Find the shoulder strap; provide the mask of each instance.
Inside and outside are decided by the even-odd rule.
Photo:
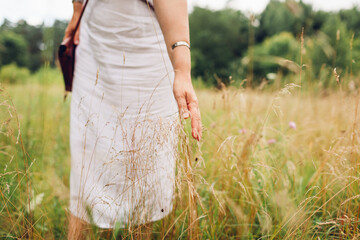
[[[145,3],[149,6],[151,10],[155,11],[154,7],[153,6],[149,1],[150,0],[140,0]]]

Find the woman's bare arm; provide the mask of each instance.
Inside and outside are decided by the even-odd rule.
[[[175,77],[173,89],[175,98],[178,104],[179,110],[185,119],[188,118],[190,113],[192,129],[192,136],[199,141],[202,135],[201,128],[201,120],[198,102],[191,80],[191,61],[190,50],[185,46],[179,46],[172,50],[171,48],[174,43],[180,41],[185,41],[189,43],[189,28],[187,8],[187,0],[154,0],[154,6],[156,15],[163,33],[167,48],[175,73]]]
[[[75,28],[79,18],[80,17],[83,5],[81,2],[74,2],[73,5],[73,14],[72,18],[69,23],[65,31],[64,40],[69,37],[70,37],[72,32]],[[77,44],[79,43],[79,29],[81,28],[78,28],[75,34],[74,39],[74,43]]]

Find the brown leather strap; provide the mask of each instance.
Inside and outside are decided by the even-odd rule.
[[[155,10],[153,6],[148,0],[140,0],[147,4],[150,8],[151,10],[155,11]]]
[[[74,33],[73,36],[74,38],[75,33],[77,30],[80,24],[80,22],[81,20],[86,7],[89,1],[90,0],[86,0],[86,1],[82,9],[80,16],[74,29],[73,32]]]

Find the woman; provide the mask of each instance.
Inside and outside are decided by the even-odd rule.
[[[185,119],[191,117],[192,136],[200,142],[201,136],[201,122],[197,99],[191,81],[191,68],[187,4],[185,0],[100,0],[89,0],[79,30],[74,37],[77,45],[73,90],[71,102],[70,131],[71,164],[70,185],[70,212],[69,239],[78,239],[83,230],[90,221],[103,229],[111,229],[116,226],[129,227],[149,223],[163,218],[171,212],[174,187],[174,175],[177,139],[176,131],[179,121],[179,115]],[[75,0],[73,17],[66,31],[64,40],[75,27],[83,6],[81,0]]]

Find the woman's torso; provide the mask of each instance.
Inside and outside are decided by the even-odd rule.
[[[76,68],[75,76],[87,76],[96,86],[95,94],[99,96],[108,94],[109,98],[104,98],[108,103],[127,112],[129,116],[149,114],[164,116],[170,116],[177,112],[177,107],[172,91],[174,76],[173,69],[166,48],[164,38],[154,12],[142,0],[90,0],[86,9],[81,23],[80,34],[80,44],[77,49]],[[76,95],[76,86],[74,85],[74,95]],[[81,88],[79,84],[77,89],[81,92]],[[96,81],[97,71],[99,76]]]

